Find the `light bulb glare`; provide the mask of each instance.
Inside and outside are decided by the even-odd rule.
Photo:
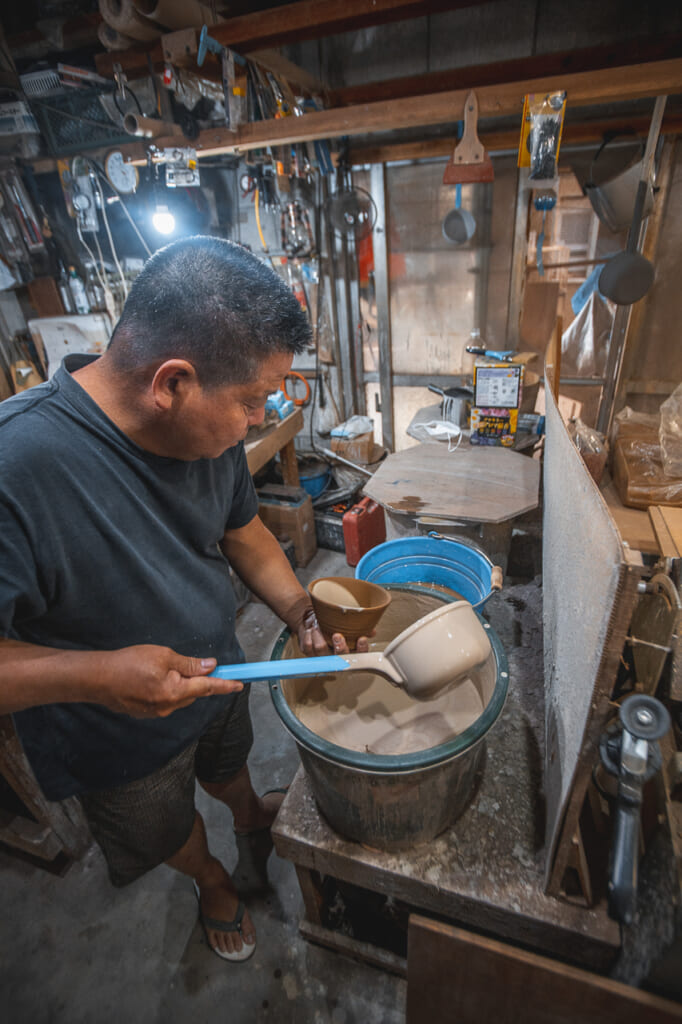
[[[160,234],[169,235],[175,230],[175,218],[166,205],[158,204],[153,215],[152,222],[154,227]]]

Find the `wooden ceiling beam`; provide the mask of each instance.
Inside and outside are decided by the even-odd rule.
[[[199,156],[244,152],[252,149],[316,140],[453,123],[462,119],[467,90],[456,90],[436,94],[308,113],[300,117],[291,117],[245,124],[235,132],[219,127],[203,130],[193,143]],[[682,93],[682,58],[663,61],[566,75],[536,78],[477,88],[479,118],[521,116],[524,96],[529,93],[546,93],[559,90],[567,90],[569,109]],[[137,144],[123,148],[134,162],[146,163],[146,148]],[[177,138],[158,138],[153,142],[158,149],[177,145]]]
[[[455,139],[441,137],[400,143],[351,147],[349,151],[349,161],[352,166],[399,161],[438,158],[452,155]],[[601,142],[605,132],[617,132],[632,131],[645,137],[649,127],[649,120],[645,118],[631,119],[617,119],[565,124],[562,137],[562,155],[569,146]],[[490,132],[480,131],[479,136],[486,150],[491,154],[518,150],[519,130]],[[674,115],[664,118],[661,130],[662,135],[676,135],[682,132],[682,116]]]
[[[408,20],[454,9],[483,5],[491,0],[373,0],[369,3],[365,0],[300,0],[298,2],[226,19],[211,27],[210,34],[219,42],[243,54],[266,49],[402,20]],[[159,42],[143,50],[115,51],[96,55],[97,72],[106,77],[113,77],[113,64],[118,62],[129,77],[148,73],[147,52],[155,66],[164,60]]]

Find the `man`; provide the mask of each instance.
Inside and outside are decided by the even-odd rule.
[[[250,426],[263,420],[266,397],[276,389],[310,336],[309,325],[292,293],[274,273],[243,248],[220,239],[196,236],[173,244],[154,254],[136,280],[104,356],[69,356],[51,380],[2,403],[0,417],[0,713],[12,712],[20,739],[43,790],[51,800],[79,794],[115,886],[127,884],[163,861],[196,880],[202,919],[210,946],[225,959],[245,959],[255,949],[255,929],[224,866],[210,854],[202,820],[194,808],[195,776],[206,791],[230,807],[237,834],[257,834],[271,825],[283,796],[273,792],[259,798],[252,788],[246,761],[252,738],[247,691],[240,683],[211,677],[214,666],[245,660],[235,636],[236,607],[228,566],[296,632],[305,654],[327,652],[308,599],[277,542],[257,516],[257,502],[242,443]]]

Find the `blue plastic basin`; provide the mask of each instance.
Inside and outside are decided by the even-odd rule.
[[[399,585],[428,584],[450,588],[480,611],[492,594],[491,577],[493,566],[489,558],[479,549],[468,542],[432,533],[425,537],[406,537],[385,542],[374,547],[361,558],[356,568],[355,576],[380,585]]]

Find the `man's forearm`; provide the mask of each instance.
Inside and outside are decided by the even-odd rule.
[[[85,702],[100,704],[116,712],[138,717],[166,716],[202,697],[238,692],[244,688],[241,682],[216,678],[211,675],[216,665],[215,657],[186,656],[159,645],[136,645],[109,651],[77,651],[53,649],[0,639],[0,713],[11,713],[35,706],[54,703]]]
[[[102,669],[102,658],[107,656],[105,652],[74,651],[50,648],[24,643],[10,639],[0,639],[0,713],[5,714],[48,703],[97,700],[97,681]]]
[[[222,548],[234,570],[254,594],[268,605],[293,632],[297,630],[305,614],[312,607],[309,596],[296,577],[278,541],[260,520],[256,519],[246,527],[226,534]]]

